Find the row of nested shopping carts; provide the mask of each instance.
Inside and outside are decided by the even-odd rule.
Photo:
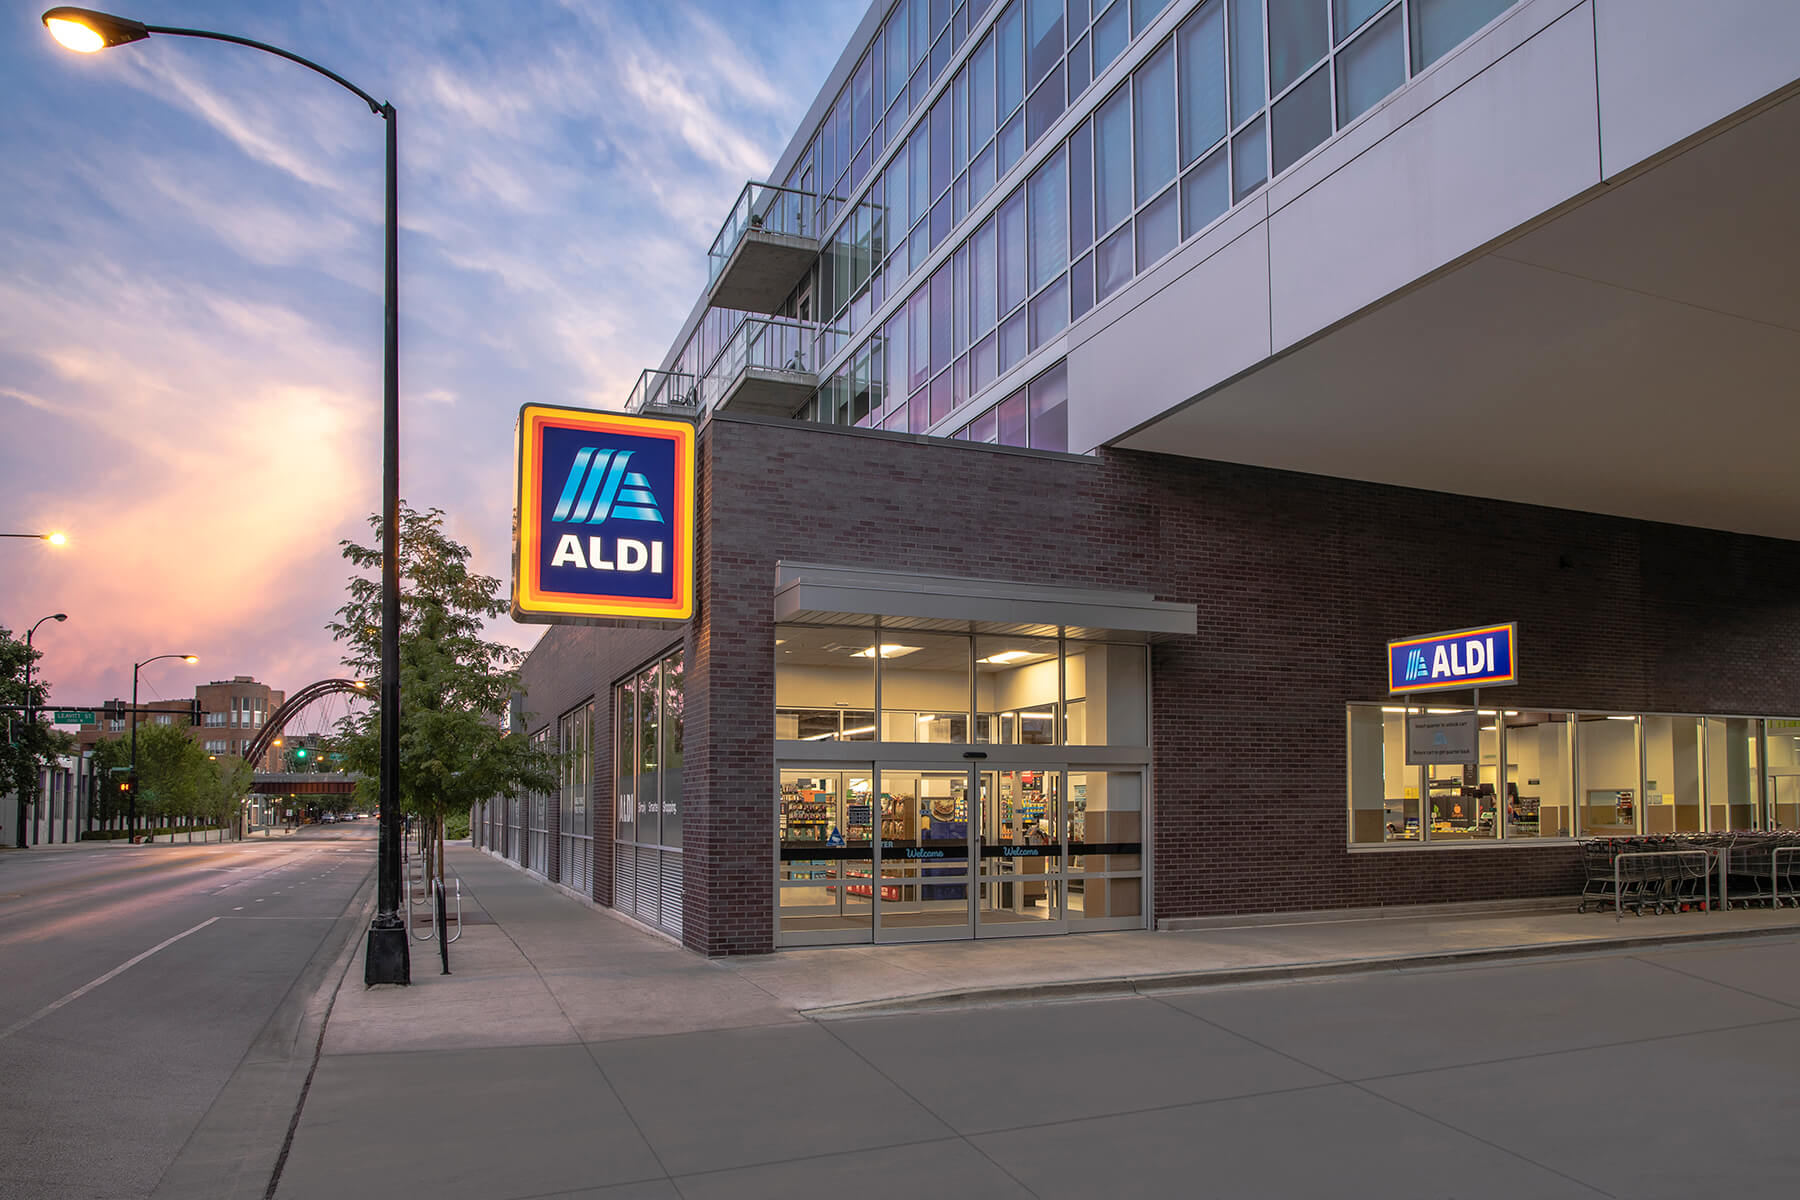
[[[1622,915],[1627,908],[1640,916],[1648,908],[1655,912],[1706,911],[1715,907],[1800,906],[1800,832],[1745,832],[1594,839],[1581,843],[1585,878],[1578,911],[1586,912],[1590,906]]]

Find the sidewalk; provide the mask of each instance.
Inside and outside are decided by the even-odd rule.
[[[452,845],[448,863],[462,884],[464,932],[450,947],[451,976],[440,975],[436,943],[413,943],[413,986],[367,989],[360,984],[360,954],[348,960],[279,1187],[278,1200],[431,1192],[444,1198],[570,1194],[571,1179],[596,1184],[594,1163],[605,1161],[614,1180],[654,1181],[622,1195],[673,1196],[664,1179],[679,1172],[673,1162],[652,1158],[632,1124],[642,1116],[608,1084],[616,1070],[644,1073],[691,1097],[720,1052],[740,1056],[748,1105],[775,1073],[807,1072],[838,1051],[817,1022],[838,1017],[1037,1000],[1102,998],[1349,973],[1366,975],[1495,960],[1800,934],[1800,909],[1615,918],[1569,911],[1375,920],[790,951],[751,959],[707,960],[468,846]]]

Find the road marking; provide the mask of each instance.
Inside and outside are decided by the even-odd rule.
[[[0,1041],[40,1020],[121,974],[133,966],[173,944],[221,919],[215,916],[140,953],[112,970],[0,1031]]]

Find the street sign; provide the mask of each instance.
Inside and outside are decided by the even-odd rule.
[[[56,709],[53,712],[53,724],[78,724],[87,725],[96,724],[96,715],[92,710]]]

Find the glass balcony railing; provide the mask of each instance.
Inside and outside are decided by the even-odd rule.
[[[801,396],[795,407],[807,397],[815,385],[817,325],[792,319],[748,316],[723,346],[700,381],[700,399],[707,410],[728,406],[751,372],[758,372],[756,408],[780,409],[788,400],[788,392]]]
[[[642,372],[626,403],[626,411],[630,413],[642,413],[648,408],[672,408],[685,410],[696,409],[700,403],[696,377],[688,373],[647,369]]]
[[[757,231],[802,238],[818,238],[817,211],[819,199],[816,195],[766,183],[750,182],[743,189],[708,251],[710,284],[717,282],[739,244],[748,232]]]

